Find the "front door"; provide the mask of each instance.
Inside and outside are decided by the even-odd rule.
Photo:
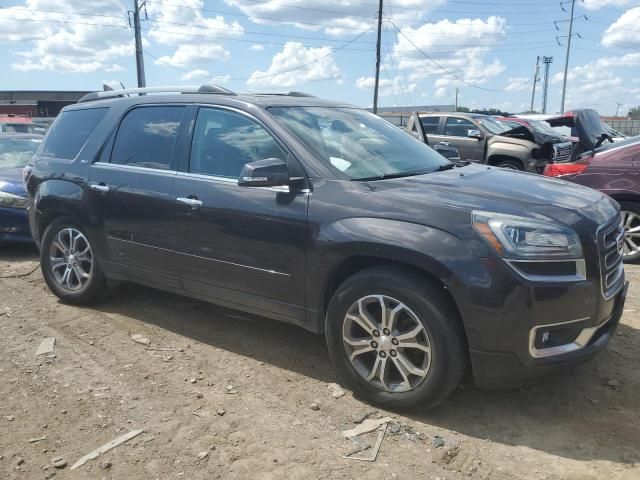
[[[193,133],[188,165],[176,178],[175,189],[177,236],[177,248],[184,260],[184,285],[192,293],[229,305],[275,317],[285,317],[297,324],[304,318],[308,192],[289,192],[288,188],[240,187],[236,183],[244,164],[257,160],[271,158],[294,161],[285,149],[265,127],[255,119],[237,111],[221,108],[202,107],[198,111]]]
[[[174,202],[171,195],[177,171],[178,155],[177,141],[186,106],[137,106],[125,115],[117,130],[105,147],[99,161],[91,165],[89,176],[92,199],[97,205],[97,221],[102,224],[101,231],[105,232],[106,260],[111,271],[145,283],[162,283],[179,288],[178,277],[174,274],[175,258],[171,253],[175,246],[176,234],[173,215]]]
[[[465,160],[482,163],[484,162],[484,149],[486,138],[484,134],[482,139],[472,138],[468,136],[469,130],[480,130],[478,126],[471,121],[461,117],[448,116],[445,121],[444,128],[442,135],[438,137],[441,141],[447,142],[452,146],[458,149],[461,160]]]

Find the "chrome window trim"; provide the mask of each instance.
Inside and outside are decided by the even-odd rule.
[[[162,174],[174,176],[177,174],[177,171],[172,169],[162,169],[143,167],[133,165],[119,164],[114,163],[102,162],[99,161],[92,164],[104,168],[119,170],[126,170],[144,172],[149,172]]]
[[[591,340],[598,330],[604,326],[609,321],[609,317],[599,325],[594,327],[587,327],[583,329],[574,341],[568,344],[552,347],[540,349],[535,348],[535,338],[538,330],[545,328],[560,326],[589,320],[591,317],[587,317],[569,321],[543,325],[534,326],[530,331],[529,340],[529,353],[534,358],[544,358],[569,353],[584,348]]]
[[[211,181],[228,185],[233,185],[239,188],[246,188],[267,190],[279,192],[290,193],[290,188],[288,185],[272,187],[241,187],[236,184],[238,180],[230,177],[219,176],[202,174],[186,172],[177,172],[177,177],[188,178],[193,178],[202,180]],[[300,193],[308,193],[308,191],[304,191]]]
[[[505,263],[520,276],[530,281],[541,282],[577,282],[586,280],[586,263],[584,259],[569,259],[561,260],[557,259],[549,260],[526,260],[504,259]],[[576,274],[574,275],[539,275],[529,274],[521,270],[515,263],[557,263],[560,262],[575,262]]]

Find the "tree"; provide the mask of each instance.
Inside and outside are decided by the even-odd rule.
[[[466,107],[460,106],[457,109],[458,112],[469,113],[470,111],[470,109]]]
[[[636,106],[629,109],[628,116],[629,117],[633,119],[640,119],[640,106]]]

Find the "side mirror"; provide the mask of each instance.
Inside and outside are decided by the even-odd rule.
[[[248,163],[243,166],[238,182],[238,186],[253,187],[269,187],[289,185],[290,181],[290,176],[287,164],[285,161],[275,158],[269,158]]]
[[[482,139],[482,134],[480,130],[474,129],[469,129],[467,132],[467,136],[470,138],[475,138],[479,140]]]

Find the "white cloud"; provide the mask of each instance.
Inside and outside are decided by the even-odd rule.
[[[208,70],[202,69],[196,69],[188,72],[183,75],[182,75],[181,79],[184,80],[188,80],[196,78],[209,78],[210,74]]]
[[[262,87],[266,86],[278,88],[282,87],[289,88],[305,82],[338,79],[342,76],[334,61],[329,47],[305,47],[302,43],[294,42],[287,42],[282,51],[277,53],[273,58],[270,67],[265,71],[254,71],[247,82],[250,87]]]
[[[184,44],[179,46],[173,55],[160,57],[155,63],[159,65],[164,64],[168,64],[176,67],[183,68],[192,65],[197,65],[208,64],[214,61],[223,61],[229,59],[229,53],[220,45],[206,45],[200,46],[196,45]]]
[[[519,91],[528,89],[531,85],[531,79],[527,77],[509,77],[507,80],[507,84],[504,90],[513,91]]]
[[[612,24],[611,24],[603,34],[601,43],[605,46],[610,47],[640,47],[640,6],[627,11],[622,15]]]
[[[5,43],[19,43],[23,49],[12,53],[23,59],[12,63],[12,68],[19,71],[53,71],[69,73],[89,73],[98,71],[113,72],[123,71],[124,67],[112,61],[133,54],[131,33],[126,23],[126,9],[120,0],[27,0],[25,2],[11,7],[0,9],[0,28]],[[77,16],[73,12],[99,11],[103,17]],[[26,19],[18,22],[14,19]]]
[[[244,34],[244,28],[236,21],[228,22],[223,16],[219,15],[208,17],[202,9],[204,5],[203,0],[183,0],[179,3],[149,2],[148,9],[150,21],[145,23],[144,27],[149,29],[145,34],[150,40],[159,44],[176,47],[174,54],[161,57],[162,62],[156,61],[156,64],[166,63],[176,67],[188,67],[216,61],[226,61],[229,57],[229,53],[224,47],[224,37],[239,38]]]
[[[340,1],[328,2],[324,0],[287,0],[284,4],[279,0],[267,0],[258,2],[254,0],[224,0],[229,5],[239,8],[244,14],[249,15],[252,22],[260,24],[281,24],[285,22],[300,28],[310,30],[323,30],[326,34],[337,35],[352,35],[372,29],[377,13],[377,3],[372,1]],[[387,18],[397,21],[414,21],[424,17],[427,13],[444,4],[447,0],[394,0],[392,8],[388,8],[385,14]]]
[[[401,29],[402,34],[398,34],[390,58],[398,68],[407,71],[410,81],[424,80],[430,77],[435,78],[434,93],[437,98],[450,98],[454,95],[455,87],[461,85],[460,79],[475,85],[484,84],[504,71],[505,67],[498,59],[487,60],[487,55],[493,46],[500,43],[504,39],[506,32],[506,20],[500,17],[492,16],[485,19],[460,19],[454,22],[447,20],[424,24],[417,28],[408,27]]]
[[[392,96],[398,96],[404,94],[411,93],[415,91],[417,87],[417,83],[413,82],[408,82],[403,77],[397,76],[391,79],[383,78],[385,79],[379,79],[379,97]],[[361,89],[372,90],[375,85],[375,77],[361,77],[356,80],[356,86]]]
[[[250,50],[257,51],[262,51],[264,50],[264,46],[259,44],[253,44],[255,45],[251,45]]]
[[[637,0],[583,0],[584,7],[590,10],[596,10],[607,7],[612,7],[616,8],[625,7],[633,4],[635,5],[639,4]]]

